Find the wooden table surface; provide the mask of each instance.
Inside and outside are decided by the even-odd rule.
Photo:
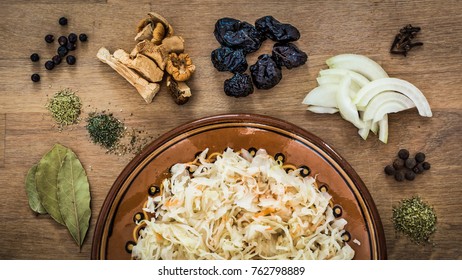
[[[129,127],[145,131],[147,136],[155,138],[183,123],[211,115],[231,113],[257,113],[287,120],[319,136],[338,151],[354,168],[366,184],[377,206],[384,226],[389,259],[462,259],[462,155],[460,146],[462,127],[462,47],[462,1],[438,1],[266,1],[262,3],[247,1],[201,1],[41,0],[32,2],[23,0],[3,0],[0,4],[0,246],[0,259],[89,259],[93,234],[100,209],[111,185],[133,155],[119,156],[105,153],[104,149],[90,142],[85,127],[85,121],[59,132],[44,105],[55,92],[67,87],[77,90],[84,104],[83,119],[93,110],[109,110]],[[409,80],[425,93],[433,111],[433,118],[422,118],[415,109],[390,115],[389,142],[386,146],[373,136],[363,142],[354,127],[336,115],[320,115],[309,112],[301,102],[305,95],[317,85],[315,79],[319,70],[326,68],[325,59],[340,53],[355,53],[369,56],[379,62],[390,76]],[[291,23],[300,29],[301,37],[296,44],[309,55],[309,62],[302,67],[283,71],[283,80],[269,91],[257,90],[248,98],[236,99],[225,96],[222,83],[231,74],[215,71],[210,60],[210,52],[219,46],[213,35],[214,24],[220,17],[232,17],[252,23],[263,15],[272,15],[281,21]],[[147,105],[133,87],[94,56],[102,45],[113,51],[119,47],[129,51],[133,48],[136,23],[150,11],[159,12],[169,20],[177,34],[184,37],[187,51],[198,69],[189,83],[193,93],[192,99],[185,106],[176,106],[163,85],[152,103]],[[87,171],[91,189],[92,218],[87,237],[80,251],[66,229],[47,216],[36,216],[29,208],[24,185],[26,172],[57,142],[74,149]],[[391,221],[392,207],[402,199],[418,195],[434,207],[438,216],[437,230],[428,246],[417,245],[395,232]],[[411,182],[398,183],[383,174],[383,167],[390,163],[400,148],[407,148],[413,153],[423,150],[432,166],[431,170]],[[42,65],[56,49],[47,45],[42,38],[49,33],[57,35],[86,32],[90,40],[76,49],[77,64],[72,66],[62,64],[52,71],[46,71]],[[423,28],[418,37],[425,45],[411,51],[407,57],[389,54],[389,48],[395,34],[407,23]],[[43,56],[38,64],[31,63],[29,57],[35,51]],[[29,76],[35,72],[41,73],[41,83],[32,83]],[[69,25],[61,28],[56,21],[62,16],[68,17]],[[258,53],[270,52],[272,44],[267,40]],[[249,64],[254,64],[257,54],[248,56]]]

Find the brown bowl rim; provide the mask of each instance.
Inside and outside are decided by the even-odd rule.
[[[372,218],[371,222],[376,234],[377,248],[378,252],[377,257],[380,261],[387,259],[387,252],[385,235],[382,223],[378,211],[371,195],[363,181],[352,167],[340,154],[335,151],[333,147],[320,138],[310,132],[291,123],[274,117],[259,114],[237,113],[235,114],[224,114],[209,116],[194,120],[183,124],[167,132],[149,144],[136,156],[129,162],[114,182],[105,199],[102,206],[96,223],[92,241],[91,255],[91,259],[101,259],[100,253],[99,249],[101,245],[105,221],[107,220],[110,208],[112,203],[123,184],[133,170],[153,151],[163,144],[181,133],[197,128],[213,124],[233,122],[242,123],[254,123],[272,126],[279,128],[309,140],[325,152],[344,169],[354,183],[369,211]]]

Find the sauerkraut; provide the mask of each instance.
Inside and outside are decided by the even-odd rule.
[[[149,196],[144,211],[151,213],[149,218],[140,223],[145,227],[140,232],[137,243],[132,250],[132,258],[137,259],[238,259],[242,260],[255,259],[353,259],[354,251],[342,238],[347,221],[342,218],[334,218],[330,194],[318,190],[313,177],[300,175],[301,169],[285,170],[281,164],[260,148],[253,157],[246,149],[236,152],[229,148],[224,152],[219,154],[211,159],[207,157],[208,149],[204,150],[193,162],[175,164],[170,170],[171,176],[162,182],[162,194],[155,197]]]

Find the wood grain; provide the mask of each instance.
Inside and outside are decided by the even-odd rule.
[[[109,154],[89,141],[84,121],[59,133],[44,106],[48,99],[58,90],[67,87],[77,90],[84,104],[83,120],[93,110],[110,110],[129,127],[145,131],[148,137],[156,138],[180,124],[209,115],[241,112],[268,115],[289,121],[319,136],[336,149],[353,167],[365,182],[375,201],[384,225],[389,259],[462,259],[462,219],[460,198],[462,194],[462,159],[460,149],[462,126],[462,96],[459,92],[462,81],[462,2],[457,0],[443,1],[242,1],[122,1],[116,0],[44,1],[7,1],[0,2],[0,153],[0,248],[0,259],[88,259],[95,222],[107,193],[115,179],[133,155],[118,156]],[[337,115],[318,115],[307,112],[300,100],[316,85],[315,79],[319,70],[326,68],[324,59],[339,53],[357,53],[367,55],[379,62],[390,75],[412,82],[424,92],[435,115],[430,119],[420,117],[415,110],[390,115],[390,144],[384,145],[374,136],[363,142],[356,130]],[[217,19],[228,16],[251,22],[264,15],[272,15],[282,21],[291,23],[298,27],[303,37],[295,44],[309,54],[309,62],[302,67],[284,71],[281,83],[269,91],[256,90],[251,96],[241,99],[227,97],[223,92],[223,82],[231,74],[216,71],[210,61],[210,52],[219,46],[213,36],[213,27]],[[95,57],[97,50],[103,45],[112,51],[119,47],[129,51],[133,47],[136,23],[149,11],[156,11],[168,18],[176,33],[184,37],[187,51],[198,68],[189,84],[194,94],[189,103],[181,107],[174,104],[164,85],[152,104],[147,104],[127,82]],[[35,216],[28,207],[24,181],[28,169],[57,142],[72,148],[80,158],[89,176],[92,200],[92,216],[88,235],[80,252],[65,228],[46,216]],[[401,199],[418,195],[434,206],[438,216],[438,228],[429,246],[414,245],[406,238],[395,233],[391,219],[392,209]],[[433,168],[412,182],[398,183],[383,174],[383,167],[391,162],[399,148],[409,148],[411,152],[424,151]],[[47,33],[62,35],[71,32],[88,33],[89,41],[76,49],[77,64],[73,66],[61,64],[52,71],[46,71],[42,64],[55,53],[56,44],[51,47],[42,40]],[[387,53],[394,36],[400,28],[409,23],[423,28],[418,37],[425,46],[411,51],[407,57],[392,55]],[[253,64],[259,54],[271,52],[272,43],[267,40],[259,52],[248,56],[248,64]],[[43,77],[40,83],[32,83],[29,76],[36,71]],[[70,19],[67,27],[58,26],[57,19],[64,15]],[[32,63],[28,57],[37,51],[42,57],[39,63]]]
[[[0,168],[4,167],[5,148],[5,139],[6,127],[5,122],[6,118],[5,114],[0,114]]]

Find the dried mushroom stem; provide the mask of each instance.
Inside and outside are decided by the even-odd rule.
[[[167,86],[176,104],[181,105],[182,105],[188,102],[190,97],[192,96],[190,88],[189,88],[185,82],[181,82],[175,81],[171,76],[167,76]]]
[[[110,53],[106,48],[103,47],[98,50],[97,57],[102,62],[107,64],[117,72],[128,81],[131,85],[135,87],[139,93],[147,103],[151,103],[154,97],[160,89],[159,84],[155,83],[150,83],[144,79],[138,74],[116,59]]]
[[[137,54],[135,58],[131,59],[128,53],[121,49],[117,49],[113,54],[114,57],[122,63],[132,69],[136,71],[144,77],[147,80],[151,82],[159,82],[162,80],[164,72],[156,64],[156,63],[147,57],[141,54]]]

